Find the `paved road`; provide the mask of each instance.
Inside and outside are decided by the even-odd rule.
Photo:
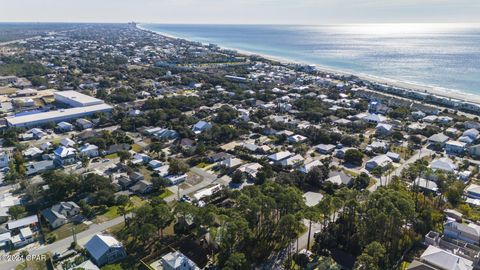
[[[109,228],[119,224],[123,222],[124,220],[123,216],[121,216],[105,222],[100,224],[93,224],[86,230],[77,234],[77,243],[82,246],[86,244],[91,238],[94,235],[102,232]],[[57,252],[62,253],[66,251],[70,246],[73,241],[73,237],[69,237],[63,239],[47,245],[43,245],[37,248],[29,250],[29,254],[34,255],[40,255],[49,252],[53,254]],[[13,269],[21,262],[0,262],[0,269]]]

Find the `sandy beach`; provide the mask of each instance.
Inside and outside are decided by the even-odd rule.
[[[476,103],[480,104],[480,95],[477,95],[457,90],[425,85],[413,82],[409,82],[375,76],[367,74],[350,72],[314,64],[317,70],[328,73],[344,75],[352,75],[364,80],[387,85],[411,90],[420,92],[429,93],[438,96],[470,102]],[[222,46],[218,44],[222,48],[236,51],[240,54],[248,56],[255,55],[262,57],[269,60],[279,62],[285,64],[294,64],[309,65],[313,63],[303,62],[271,55],[259,53],[228,47]],[[181,39],[188,40],[188,39],[177,37],[166,33],[145,29],[138,23],[137,28],[148,32],[174,39]]]

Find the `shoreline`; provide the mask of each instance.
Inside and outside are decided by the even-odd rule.
[[[367,74],[336,69],[316,64],[286,58],[282,57],[259,53],[241,49],[223,46],[219,44],[215,44],[221,48],[235,51],[241,55],[252,56],[254,55],[259,56],[271,61],[275,61],[286,65],[290,64],[311,65],[315,66],[315,69],[321,72],[337,74],[338,75],[355,76],[363,80],[375,83],[382,84],[393,87],[401,88],[418,92],[431,94],[436,96],[468,102],[480,104],[480,95],[474,94],[456,89],[445,88],[429,85],[413,82],[404,81]],[[174,39],[181,39],[194,42],[198,42],[197,41],[190,39],[178,37],[167,33],[156,31],[144,28],[141,24],[137,24],[135,28],[169,38]]]

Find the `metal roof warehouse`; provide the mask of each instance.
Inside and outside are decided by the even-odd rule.
[[[105,104],[100,104],[91,106],[71,108],[45,112],[28,115],[8,117],[6,118],[8,126],[23,127],[33,126],[40,125],[51,122],[59,122],[86,116],[94,114],[96,112],[110,112],[113,108],[112,106]]]

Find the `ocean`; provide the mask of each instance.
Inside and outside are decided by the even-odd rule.
[[[327,68],[355,74],[366,75],[429,86],[446,91],[459,91],[480,96],[480,25],[476,24],[368,24],[312,26],[290,25],[206,25],[140,24],[143,28],[181,38],[206,43],[213,43],[221,46],[305,63],[314,64]]]

